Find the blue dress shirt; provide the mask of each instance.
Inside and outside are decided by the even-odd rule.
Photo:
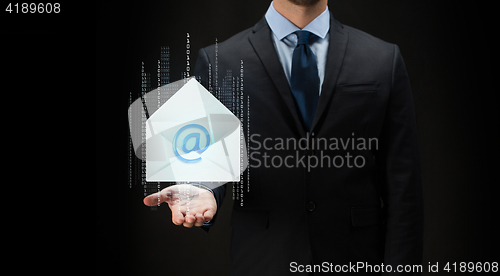
[[[290,85],[290,80],[293,52],[297,43],[297,36],[293,33],[300,29],[279,13],[274,8],[272,1],[265,15],[265,18],[273,34],[273,42],[287,79]],[[319,93],[321,94],[321,87],[323,83],[325,71],[329,41],[330,15],[328,7],[327,7],[324,12],[317,17],[301,30],[309,31],[317,36],[313,39],[312,39],[309,45],[316,57],[320,82],[320,89]]]

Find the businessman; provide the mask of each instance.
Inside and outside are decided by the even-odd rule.
[[[419,269],[397,270],[402,267],[422,263],[423,206],[414,105],[406,69],[398,47],[338,22],[329,11],[326,0],[274,0],[263,18],[254,26],[218,44],[200,50],[195,73],[206,87],[223,79],[215,80],[216,54],[218,72],[240,72],[240,65],[244,63],[244,93],[249,102],[249,123],[244,122],[245,133],[250,132],[250,182],[243,206],[235,201],[232,214],[231,275],[315,275],[327,272],[379,275],[419,275]],[[209,228],[224,197],[226,186],[211,190],[177,185],[146,197],[143,203],[150,205],[167,202],[171,208],[173,223],[187,227],[198,226]],[[180,189],[192,189],[196,202],[187,210],[178,196]],[[307,141],[305,148],[296,141]],[[352,269],[352,264],[364,264]]]

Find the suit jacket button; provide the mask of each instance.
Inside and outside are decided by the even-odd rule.
[[[308,202],[306,206],[307,210],[311,212],[314,211],[316,206],[315,205],[313,202]]]

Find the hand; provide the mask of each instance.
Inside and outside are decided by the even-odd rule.
[[[166,188],[161,191],[145,197],[143,201],[145,205],[150,206],[158,205],[163,202],[167,202],[172,212],[172,222],[176,225],[182,225],[190,229],[193,225],[198,227],[203,225],[205,221],[211,221],[217,210],[216,201],[211,191],[188,184],[178,184]]]

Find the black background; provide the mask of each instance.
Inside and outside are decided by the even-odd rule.
[[[493,26],[493,6],[486,6],[476,1],[413,1],[330,0],[328,5],[335,18],[344,24],[360,29],[384,40],[399,45],[404,58],[413,90],[417,114],[425,203],[424,273],[428,263],[440,262],[440,275],[449,274],[442,270],[445,262],[475,262],[500,261],[498,251],[498,208],[496,188],[499,184],[498,178],[499,130],[495,65],[494,40],[498,32]],[[95,183],[97,235],[97,271],[99,275],[224,275],[228,273],[229,259],[231,198],[230,194],[219,212],[218,221],[208,235],[199,229],[187,229],[173,225],[168,207],[163,205],[153,212],[142,204],[142,188],[139,184],[129,189],[127,174],[128,123],[127,119],[128,93],[139,94],[141,82],[141,62],[145,63],[145,70],[154,76],[161,46],[169,46],[171,55],[171,81],[179,80],[184,69],[186,32],[190,32],[191,60],[196,60],[199,48],[224,40],[240,31],[252,26],[266,13],[270,0],[244,1],[240,0],[198,1],[143,1],[108,4],[96,3],[96,51],[96,176]]]

